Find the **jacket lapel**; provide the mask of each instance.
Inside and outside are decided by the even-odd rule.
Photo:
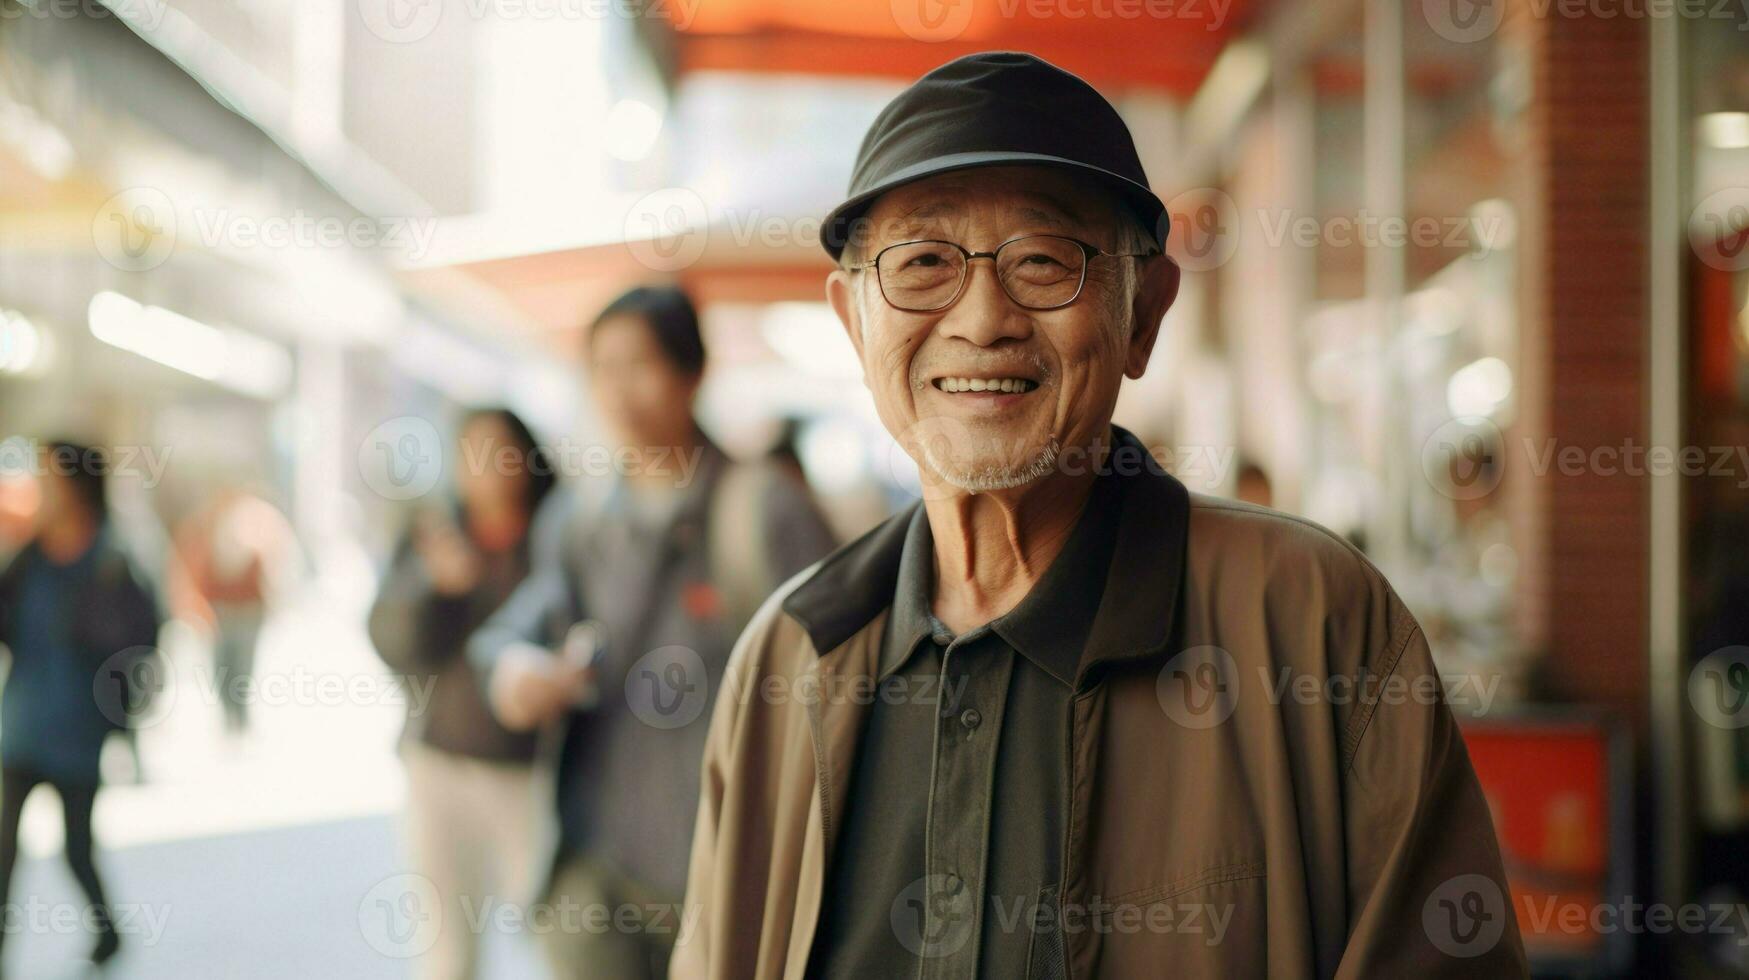
[[[864,629],[814,662],[808,706],[810,729],[816,763],[814,815],[809,823],[785,972],[785,977],[804,977],[819,921],[826,874],[831,863],[848,800],[851,773],[860,737],[872,699],[847,695],[864,687],[851,681],[858,677],[875,678],[886,615],[884,611]]]
[[[1099,748],[1109,700],[1102,675],[1115,666],[1160,657],[1171,648],[1183,583],[1189,518],[1189,495],[1183,485],[1163,471],[1134,435],[1117,427],[1110,465],[1125,475],[1118,537],[1101,599],[1077,673],[1074,698],[1070,706],[1068,758],[1069,764],[1062,892],[1058,896],[1059,908],[1089,908],[1091,900],[1086,845],[1101,783]],[[1096,928],[1067,931],[1063,939],[1068,976],[1092,977],[1098,960],[1101,935]]]

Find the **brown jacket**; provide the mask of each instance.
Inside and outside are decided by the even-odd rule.
[[[1125,474],[1120,533],[1097,616],[1080,661],[1068,729],[1069,804],[1057,936],[1033,936],[1033,977],[1348,977],[1523,976],[1527,971],[1490,816],[1419,627],[1376,569],[1344,541],[1296,517],[1193,494],[1145,461],[1140,445],[1121,430],[1113,467]],[[791,581],[755,617],[732,656],[711,724],[690,871],[685,930],[672,962],[675,978],[803,978],[814,941],[825,879],[869,702],[908,515],[903,513]]]

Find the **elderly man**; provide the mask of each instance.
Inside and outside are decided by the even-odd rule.
[[[862,145],[848,200],[829,217],[822,238],[838,265],[826,294],[856,348],[882,420],[920,466],[925,500],[789,582],[753,620],[733,656],[711,723],[676,978],[1523,975],[1526,968],[1489,813],[1418,626],[1381,576],[1354,548],[1305,520],[1185,492],[1111,416],[1122,378],[1141,376],[1178,283],[1178,268],[1160,253],[1166,221],[1117,112],[1082,80],[1025,54],[985,52],[932,71],[885,108]]]

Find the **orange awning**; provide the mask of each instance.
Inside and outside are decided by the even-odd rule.
[[[1257,5],[1246,0],[838,0],[711,0],[690,6],[678,2],[662,7],[675,31],[677,71],[719,70],[913,78],[955,57],[981,50],[1012,49],[1029,51],[1082,75],[1103,88],[1152,87],[1188,96],[1200,82],[1224,44]]]

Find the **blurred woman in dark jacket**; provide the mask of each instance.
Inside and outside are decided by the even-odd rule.
[[[36,534],[0,575],[0,637],[10,652],[10,667],[0,708],[0,908],[6,908],[24,802],[36,785],[50,783],[61,798],[64,813],[66,858],[91,907],[87,918],[99,932],[91,958],[100,964],[116,954],[119,943],[93,859],[92,811],[100,780],[99,754],[108,733],[128,727],[129,711],[146,691],[143,674],[152,656],[160,621],[153,591],[120,546],[109,524],[104,482],[105,456],[100,450],[59,442],[50,444],[43,458],[40,511]]]
[[[421,962],[421,976],[451,980],[475,975],[478,937],[467,926],[466,909],[525,898],[523,879],[532,864],[537,813],[531,772],[536,736],[506,730],[488,709],[477,677],[462,655],[465,640],[521,582],[529,570],[529,528],[556,479],[549,457],[517,415],[501,408],[473,412],[464,420],[453,460],[457,499],[452,509],[420,513],[399,549],[370,615],[369,632],[379,654],[395,671],[408,674],[409,713],[402,751],[408,777],[408,838],[417,869],[435,884],[446,910],[441,936]]]

